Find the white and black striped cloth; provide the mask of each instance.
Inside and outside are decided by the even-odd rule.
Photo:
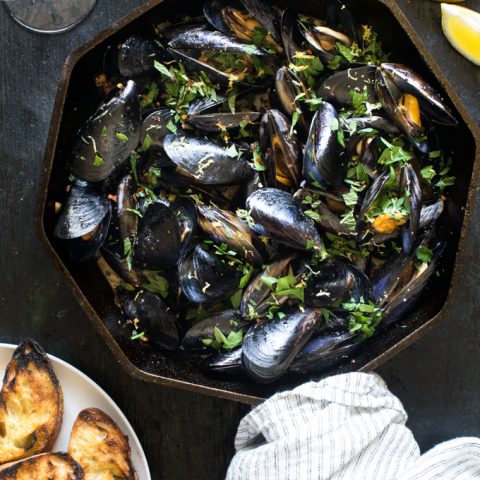
[[[405,427],[407,416],[399,399],[390,393],[382,379],[376,374],[350,373],[327,378],[319,382],[309,382],[291,391],[277,394],[258,406],[241,421],[235,440],[236,453],[229,467],[226,480],[269,480],[378,479],[383,480],[480,479],[480,438],[459,438],[440,444],[422,456],[411,431]]]

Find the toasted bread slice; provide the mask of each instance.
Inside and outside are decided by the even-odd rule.
[[[42,347],[32,340],[25,340],[16,349],[11,360],[7,366],[0,395],[0,463],[10,462],[51,450],[60,430],[63,414],[63,395],[61,387],[50,363]]]
[[[79,464],[72,459],[67,453],[45,453],[17,462],[10,466],[5,466],[0,472],[0,480],[84,480],[83,471]]]
[[[137,477],[131,461],[131,452],[127,437],[110,417],[100,409],[94,408],[87,408],[80,412],[73,426],[69,443],[68,452],[81,466],[84,470],[85,480],[135,480]]]

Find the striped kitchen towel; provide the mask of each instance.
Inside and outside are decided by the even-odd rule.
[[[422,456],[411,431],[405,427],[407,416],[399,399],[390,393],[382,379],[377,374],[350,373],[327,378],[319,382],[308,382],[291,391],[276,394],[257,407],[240,422],[235,441],[236,453],[229,467],[226,480],[267,480],[380,479],[417,480],[444,479],[480,479],[480,438],[461,438],[442,443]]]

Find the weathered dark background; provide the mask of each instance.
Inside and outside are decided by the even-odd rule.
[[[146,4],[145,0],[100,0],[89,18],[72,31],[56,36],[43,36],[26,31],[10,19],[5,9],[0,8],[0,212],[0,341],[15,343],[27,336],[35,337],[50,352],[75,365],[100,384],[120,406],[136,429],[149,461],[153,479],[222,479],[233,450],[233,438],[239,420],[248,410],[247,406],[134,380],[119,368],[108,349],[69,291],[41,245],[34,227],[34,218],[38,185],[43,172],[43,158],[60,72],[68,54],[139,6]],[[409,424],[424,450],[439,441],[462,435],[480,435],[478,400],[480,396],[480,369],[477,365],[480,354],[479,305],[480,256],[478,196],[476,190],[471,196],[469,206],[473,214],[471,226],[462,244],[461,284],[454,286],[455,299],[447,319],[427,336],[378,370],[392,389],[403,401],[410,416]],[[422,0],[397,0],[395,7],[421,38],[420,53],[434,59],[456,90],[449,93],[478,137],[480,122],[480,69],[464,60],[448,45],[441,32],[439,3]],[[480,0],[471,0],[465,4],[480,11]]]

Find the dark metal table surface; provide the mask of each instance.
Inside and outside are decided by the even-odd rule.
[[[10,19],[5,9],[0,8],[0,200],[0,342],[17,342],[27,336],[35,337],[49,352],[62,358],[79,368],[101,385],[121,407],[135,428],[146,452],[154,479],[221,479],[233,451],[233,440],[238,421],[248,410],[248,406],[134,380],[118,367],[104,343],[69,291],[62,287],[62,280],[43,248],[34,227],[37,190],[43,170],[43,160],[59,77],[67,55],[101,31],[113,25],[133,9],[149,3],[144,0],[101,0],[86,21],[70,32],[55,36],[43,36],[26,31]],[[476,191],[468,201],[473,215],[470,229],[462,240],[462,269],[457,277],[462,281],[453,287],[455,296],[446,320],[429,334],[378,370],[394,392],[401,397],[410,416],[409,424],[424,450],[439,441],[462,435],[480,435],[478,408],[480,396],[480,323],[479,319],[480,247],[480,220],[479,197]],[[480,129],[480,69],[462,58],[448,45],[441,33],[439,4],[422,0],[395,0],[399,15],[403,15],[421,38],[421,53],[432,58],[444,71],[449,82],[457,88],[450,94],[472,129]],[[480,0],[471,0],[464,5],[480,9]]]

